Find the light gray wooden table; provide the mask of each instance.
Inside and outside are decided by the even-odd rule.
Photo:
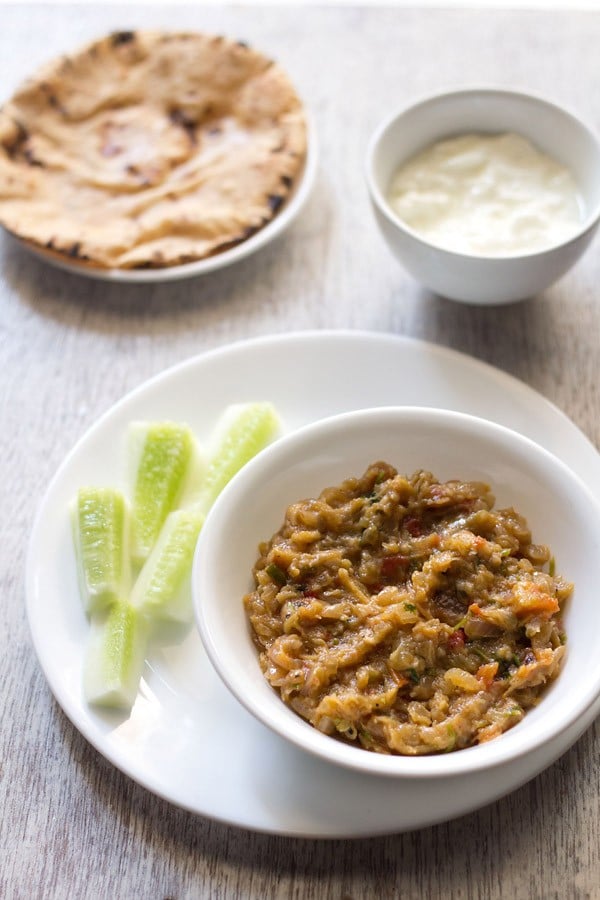
[[[0,240],[0,359],[2,415],[0,666],[0,809],[0,896],[4,898],[370,898],[579,898],[600,896],[600,732],[595,725],[558,763],[514,794],[472,815],[414,833],[360,841],[313,842],[257,835],[182,812],[138,787],[97,754],[70,724],[50,694],[31,648],[24,612],[24,558],[34,512],[56,467],[89,425],[129,389],[184,358],[243,337],[307,328],[360,328],[420,337],[465,351],[520,377],[562,408],[598,446],[600,442],[600,266],[597,241],[582,262],[551,291],[525,304],[493,309],[468,308],[433,297],[415,285],[390,256],[372,222],[361,170],[369,132],[390,109],[430,91],[477,81],[528,88],[568,105],[600,130],[600,17],[599,13],[430,11],[366,8],[280,8],[122,7],[0,6],[0,92],[5,96],[39,63],[107,30],[152,26],[204,29],[247,39],[286,65],[315,116],[322,151],[318,184],[303,216],[286,236],[251,259],[200,280],[153,287],[122,287],[89,281],[47,268],[5,239]]]

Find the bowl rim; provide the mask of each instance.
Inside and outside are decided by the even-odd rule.
[[[476,432],[528,454],[532,453],[573,486],[592,509],[600,523],[600,505],[582,480],[561,460],[535,442],[516,431],[483,418],[450,410],[413,406],[388,407],[350,411],[323,419],[305,426],[281,438],[261,452],[242,469],[225,488],[208,515],[196,548],[192,573],[192,595],[195,618],[204,648],[218,676],[233,696],[257,719],[274,732],[301,749],[329,762],[352,770],[390,777],[441,778],[494,768],[532,752],[575,722],[594,702],[600,694],[600,670],[584,690],[578,691],[572,702],[542,720],[513,746],[499,739],[451,753],[410,756],[377,754],[337,741],[321,733],[298,715],[302,728],[288,730],[284,717],[270,713],[276,706],[264,705],[247,690],[247,683],[237,682],[222,664],[218,647],[206,618],[206,602],[198,600],[216,592],[205,589],[210,583],[209,569],[200,562],[210,556],[221,519],[227,520],[228,508],[235,505],[236,496],[240,491],[249,490],[267,476],[274,464],[281,465],[285,457],[334,431],[392,416],[395,421],[416,417],[459,429],[466,433]],[[273,698],[285,710],[290,711],[273,689]],[[248,641],[252,641],[248,626]],[[506,735],[514,734],[512,728]]]
[[[365,160],[365,177],[372,202],[388,222],[423,246],[457,260],[471,260],[499,265],[504,262],[543,258],[559,249],[565,248],[575,243],[597,227],[600,217],[600,197],[590,213],[575,232],[564,240],[553,243],[541,249],[518,253],[491,254],[462,252],[442,246],[426,238],[403,221],[392,209],[379,185],[374,173],[374,163],[375,155],[381,141],[390,127],[404,115],[443,101],[447,98],[471,95],[493,95],[509,97],[516,101],[527,100],[557,112],[588,135],[596,149],[600,167],[600,137],[587,123],[571,110],[537,93],[491,85],[483,86],[471,85],[427,94],[416,100],[398,107],[381,121],[369,139]],[[439,140],[445,136],[440,133]]]

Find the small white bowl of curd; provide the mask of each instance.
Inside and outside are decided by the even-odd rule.
[[[368,148],[366,168],[367,181],[376,220],[390,248],[414,278],[437,294],[470,304],[504,304],[536,295],[558,280],[579,258],[590,243],[600,220],[600,143],[597,136],[575,116],[542,98],[510,90],[473,88],[436,95],[393,114],[375,132]]]

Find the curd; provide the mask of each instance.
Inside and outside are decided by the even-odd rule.
[[[570,171],[517,134],[508,133],[499,135],[469,134],[440,141],[421,151],[398,169],[391,181],[388,198],[391,207],[403,222],[428,241],[445,249],[488,256],[514,255],[545,249],[574,235],[582,221],[582,208],[577,185]]]

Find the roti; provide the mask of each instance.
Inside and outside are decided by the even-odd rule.
[[[301,173],[306,155],[307,132],[304,108],[283,68],[243,43],[197,33],[166,33],[140,31],[114,33],[50,64],[22,86],[0,112],[0,224],[20,238],[50,252],[101,268],[166,267],[202,259],[248,239],[276,215]]]

